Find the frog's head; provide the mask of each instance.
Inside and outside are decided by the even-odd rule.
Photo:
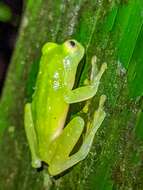
[[[62,44],[62,46],[64,57],[63,61],[65,72],[65,81],[67,86],[69,86],[69,88],[72,88],[75,80],[76,72],[78,65],[84,54],[84,48],[80,43],[75,40],[71,39],[72,40],[68,40]]]
[[[72,39],[70,40],[65,41],[62,45],[63,45],[64,51],[66,55],[66,59],[70,59],[69,60],[71,64],[70,64],[71,66],[74,65],[72,66],[77,67],[84,54],[84,48],[80,43],[75,40]]]

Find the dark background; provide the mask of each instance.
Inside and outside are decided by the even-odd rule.
[[[23,1],[21,0],[0,0],[0,3],[3,3],[9,7],[11,11],[11,19],[10,17],[9,21],[0,21],[0,93],[1,95],[3,84],[4,84],[4,80],[6,76],[6,72],[8,68],[13,50],[15,45],[19,27],[21,19],[23,7]]]

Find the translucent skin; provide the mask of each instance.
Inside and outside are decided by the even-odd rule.
[[[80,44],[76,42],[76,47],[70,46],[69,42],[65,42],[64,44],[60,45],[51,43],[47,46],[45,45],[43,49],[43,53],[40,64],[40,67],[36,83],[36,87],[35,91],[31,105],[32,107],[32,111],[33,121],[35,128],[39,145],[39,150],[40,158],[45,161],[48,155],[47,150],[50,143],[52,141],[60,134],[64,126],[67,114],[69,108],[69,104],[65,102],[64,97],[65,99],[65,92],[72,89],[74,84],[77,67],[84,54],[84,49]]]
[[[99,106],[95,112],[92,120],[87,123],[87,126],[82,143],[78,151],[71,155],[73,149],[77,143],[84,129],[84,120],[79,116],[74,117],[65,127],[65,122],[70,104],[87,100],[96,94],[102,76],[107,67],[107,63],[103,63],[99,71],[98,70],[96,64],[96,55],[92,59],[92,63],[91,76],[88,85],[73,89],[72,90],[75,80],[76,72],[78,65],[84,54],[84,49],[82,45],[75,40],[69,40],[60,45],[53,43],[46,43],[43,48],[39,71],[36,82],[35,91],[32,98],[32,102],[25,105],[24,121],[26,134],[31,152],[32,162],[32,166],[35,168],[40,168],[43,162],[47,164],[50,175],[56,175],[66,170],[85,158],[89,152],[96,132],[101,125],[105,117],[104,104],[106,98],[105,94],[100,97]],[[83,111],[88,111],[88,102],[87,102]]]

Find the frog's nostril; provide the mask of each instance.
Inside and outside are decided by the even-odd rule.
[[[72,40],[69,41],[71,47],[75,47],[76,45],[76,43]]]

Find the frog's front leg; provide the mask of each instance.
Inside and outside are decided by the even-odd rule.
[[[25,110],[24,121],[26,134],[28,141],[31,152],[32,160],[32,167],[37,168],[41,167],[41,162],[38,156],[38,148],[37,139],[34,126],[33,121],[31,109],[31,104],[29,103],[28,102],[25,106]]]
[[[93,119],[88,125],[89,125],[83,140],[83,142],[79,150],[74,154],[70,156],[69,155],[71,152],[74,144],[75,145],[77,142],[77,137],[75,142],[74,139],[73,141],[76,131],[74,130],[78,130],[78,126],[74,126],[70,125],[70,127],[69,127],[73,134],[70,133],[70,136],[67,135],[69,134],[67,129],[65,128],[67,131],[63,136],[65,136],[67,140],[65,141],[63,141],[61,137],[62,143],[63,143],[61,147],[57,149],[58,153],[54,156],[58,158],[56,159],[54,159],[49,168],[49,171],[51,175],[56,175],[62,172],[76,164],[80,161],[84,159],[88,154],[90,150],[95,134],[98,129],[103,121],[105,117],[105,115],[104,108],[103,108],[106,97],[103,94],[100,98],[99,106],[98,110],[95,111]],[[65,157],[63,157],[64,153],[64,148],[66,152],[66,146],[70,146],[68,145],[72,144],[68,150]],[[59,158],[62,157],[62,159]],[[73,127],[73,131],[72,129]],[[80,136],[79,134],[78,136]],[[68,152],[68,156],[67,154]]]
[[[77,88],[77,89],[72,90],[68,91],[65,95],[65,101],[70,104],[73,103],[80,102],[88,99],[93,97],[96,93],[97,92],[100,81],[101,78],[103,74],[107,67],[107,64],[105,63],[103,63],[101,67],[99,73],[97,70],[96,64],[96,60],[95,55],[92,59],[92,70],[90,80],[90,85],[85,86]]]

